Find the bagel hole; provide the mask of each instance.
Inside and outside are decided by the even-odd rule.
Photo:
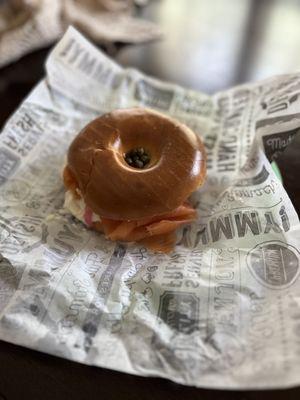
[[[143,147],[137,147],[126,152],[124,156],[124,159],[129,166],[134,168],[141,169],[146,168],[149,164],[151,160],[149,152]]]

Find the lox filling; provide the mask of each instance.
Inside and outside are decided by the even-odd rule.
[[[67,189],[65,197],[65,208],[69,210],[75,217],[83,222],[87,226],[103,232],[108,239],[114,241],[137,242],[146,247],[152,250],[167,253],[173,249],[176,241],[176,229],[185,224],[195,221],[197,217],[197,212],[186,202],[171,212],[162,215],[144,218],[135,221],[119,220],[114,220],[102,217],[94,213],[86,204],[80,192],[76,187],[64,173],[64,182]]]

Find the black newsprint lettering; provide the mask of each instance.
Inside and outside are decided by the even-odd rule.
[[[73,64],[78,58],[82,53],[86,52],[86,50],[77,43],[74,39],[70,39],[67,44],[65,48],[63,49],[59,55],[64,58],[67,58],[67,62],[71,64]]]
[[[92,75],[92,78],[104,84],[108,84],[112,89],[117,89],[120,85],[123,78],[121,74],[116,74],[111,68],[100,63],[98,63]]]
[[[263,250],[264,256],[265,261],[268,267],[267,275],[270,281],[279,282],[281,281],[282,256],[281,256],[280,252],[270,249],[266,249],[268,250]]]
[[[233,97],[233,102],[234,106],[237,106],[245,108],[245,107],[249,101],[251,94],[250,95],[250,90],[245,89],[241,89],[236,91]]]
[[[233,280],[234,278],[234,274],[233,270],[229,270],[229,268],[233,269],[234,267],[234,257],[232,257],[228,260],[224,259],[221,258],[223,257],[219,257],[218,262],[222,261],[222,264],[217,264],[217,271],[215,274],[216,281],[217,280],[225,280],[223,281]],[[226,268],[225,270],[221,270],[221,272],[220,273],[220,268]]]
[[[264,195],[265,194],[274,194],[275,192],[276,184],[274,180],[271,180],[270,184],[266,184],[265,186],[259,188],[253,189],[249,189],[245,188],[246,186],[236,184],[236,188],[233,188],[228,191],[225,192],[224,196],[224,198],[226,194],[228,200],[231,201],[235,201],[236,198],[247,198],[260,197]],[[248,179],[249,187],[251,184],[251,178]],[[245,184],[247,181],[247,179],[245,179]],[[222,199],[221,197],[220,202]]]
[[[1,249],[8,254],[16,254],[23,251],[24,247],[27,247],[31,241],[32,236],[40,236],[40,231],[41,217],[25,216],[21,218],[14,217],[9,220],[7,220],[0,216],[0,227],[1,237],[4,238],[1,242]],[[1,232],[1,227],[5,227],[5,230]]]
[[[215,152],[213,152],[216,145],[218,136],[218,132],[217,128],[214,127],[211,131],[209,135],[205,136],[205,141],[206,157],[207,155],[206,161],[206,165],[207,169],[211,169],[213,165],[214,153]]]
[[[298,93],[290,95],[286,95],[279,97],[273,97],[268,103],[265,103],[265,108],[267,108],[267,114],[272,114],[281,111],[286,110],[290,105],[292,103],[298,98],[299,92]]]
[[[239,127],[244,108],[242,107],[238,108],[240,109],[235,110],[235,112],[230,115],[225,121],[224,126],[227,129],[225,130],[231,129],[235,129]]]
[[[63,226],[63,230],[58,233],[58,238],[61,239],[65,239],[73,241],[77,241],[78,242],[82,241],[82,237],[76,233],[74,233],[68,225],[64,224]]]
[[[105,64],[98,60],[93,56],[83,47],[79,44],[73,39],[69,39],[71,40],[66,44],[65,48],[61,51],[60,56],[66,60],[66,62],[72,65],[79,70],[87,75],[91,78],[114,89],[116,89],[120,84],[122,80],[122,75],[115,72],[111,66]]]
[[[91,74],[96,64],[96,60],[95,57],[90,56],[87,52],[85,55],[80,61],[78,65],[78,68],[83,72],[87,73],[88,75]]]
[[[221,114],[224,120],[222,127],[222,132],[221,139],[219,143],[218,151],[217,156],[218,156],[217,163],[218,172],[233,172],[235,169],[238,148],[237,143],[237,133],[240,129],[244,113],[245,108],[245,104],[247,103],[249,95],[245,91],[237,92],[233,98],[233,105],[234,111],[230,113],[230,109],[228,105],[228,99],[224,98],[224,106],[225,110],[220,110]]]
[[[65,57],[69,52],[73,46],[75,42],[75,41],[72,37],[67,43],[65,47],[63,48],[59,54],[60,57]]]
[[[281,228],[278,223],[275,222],[272,212],[266,212],[265,215],[266,222],[266,226],[264,232],[266,234],[270,232],[272,230],[277,233],[281,232]]]
[[[215,283],[214,287],[211,291],[213,302],[212,316],[216,330],[221,329],[227,332],[235,333],[237,329],[237,313],[238,301],[236,293],[235,282],[237,280],[236,261],[237,253],[231,253],[224,249],[222,249],[216,256],[214,263],[214,277]]]
[[[285,210],[285,206],[282,206],[280,209],[279,214],[281,218],[283,228],[286,233],[290,228],[290,224],[288,216]]]
[[[43,133],[43,129],[33,118],[30,114],[26,113],[20,115],[14,126],[6,131],[3,140],[4,143],[13,150],[17,151],[20,154],[25,157],[32,149],[38,142],[40,137]]]
[[[20,127],[24,132],[28,132],[32,130],[35,127],[39,129],[37,130],[41,130],[41,128],[39,125],[28,113],[24,113],[20,119],[16,122],[16,125]]]
[[[274,304],[269,300],[253,292],[249,294],[250,305],[249,310],[249,328],[248,332],[249,348],[252,360],[257,363],[261,363],[269,357],[267,355],[270,350],[269,346],[266,346],[266,343],[271,343],[272,337],[275,330],[277,333],[278,329],[277,326],[274,326],[273,319],[273,308]],[[268,342],[262,341],[262,337],[268,340]]]
[[[31,291],[32,294],[37,294],[40,296],[45,297],[50,283],[50,274],[46,270],[42,270],[30,269],[30,270],[27,277],[26,282],[23,287],[24,292],[25,291]]]
[[[164,283],[161,285],[165,287],[176,288],[182,287],[183,283],[183,280],[184,276],[182,272],[187,262],[188,256],[186,253],[174,253],[170,258],[170,262],[166,267],[163,273],[163,275]]]
[[[145,105],[152,107],[159,108],[167,111],[170,107],[175,93],[171,90],[158,87],[156,85],[145,80],[141,80],[136,83],[135,91],[134,95],[136,99],[140,101]]]
[[[199,246],[198,245],[200,242],[201,239],[201,243],[204,245],[208,244],[209,240],[209,235],[207,227],[207,225],[201,225],[201,229],[198,230],[196,236],[195,246]]]
[[[71,245],[61,240],[62,239],[55,238],[54,241],[56,247],[50,247],[50,249],[56,253],[58,255],[64,258],[67,258],[74,254],[74,247]]]
[[[6,148],[1,148],[0,146],[0,186],[6,182],[7,178],[8,178],[15,172],[18,167],[20,163],[20,158]]]
[[[0,220],[1,238],[1,243],[3,240],[3,238],[8,238],[10,236],[11,232],[11,230],[10,221],[0,215]]]
[[[231,154],[235,154],[237,148],[236,144],[232,145],[232,140],[234,143],[236,139],[235,137],[231,137],[231,143],[227,141],[226,143],[223,141],[220,142],[219,147],[218,154],[218,158],[219,162],[222,161],[230,159],[231,155]]]
[[[247,264],[253,276],[262,284],[276,288],[283,288],[292,284],[297,277],[299,272],[299,261],[298,259],[299,255],[296,248],[280,241],[269,241],[265,242],[262,242],[247,253]]]
[[[93,73],[93,78],[96,78],[94,79],[99,80],[107,78],[108,76],[109,71],[103,64],[99,63],[98,63]]]
[[[186,94],[181,100],[180,105],[180,110],[185,112],[187,113],[194,114],[200,116],[206,116],[210,115],[212,108],[212,101],[208,98],[200,98],[190,94]]]
[[[286,100],[278,103],[272,106],[268,109],[268,114],[277,113],[275,112],[282,111],[288,108],[288,102],[286,101],[287,99]]]
[[[233,162],[227,162],[223,164],[219,164],[218,167],[218,172],[231,172],[235,170],[235,163]]]
[[[291,143],[296,135],[300,132],[299,128],[298,128],[287,131],[283,131],[278,133],[263,136],[263,142],[266,155],[269,160],[273,159],[277,154],[278,153],[283,152]],[[298,119],[300,123],[300,114],[298,114]],[[262,121],[263,122],[267,120]]]
[[[259,224],[258,213],[256,212],[242,212],[244,213],[235,214],[234,218],[236,223],[237,231],[239,237],[244,237],[247,232],[249,228],[254,235],[258,235],[260,232],[260,228]]]
[[[227,172],[234,171],[235,169],[235,162],[237,150],[237,140],[236,136],[232,135],[230,135],[220,141],[218,149],[218,172]]]
[[[9,242],[5,241],[6,242],[1,243],[1,250],[3,253],[4,251],[6,255],[14,255],[19,253],[20,251],[20,245],[19,247],[18,243],[15,243],[14,238],[10,238],[10,240]],[[1,229],[1,225],[0,227]],[[2,232],[1,233],[2,235]]]
[[[100,279],[94,298],[86,315],[82,328],[83,332],[85,333],[84,348],[87,353],[90,349],[93,343],[93,338],[97,333],[99,325],[103,315],[104,305],[106,302],[110,292],[113,282],[115,275],[122,264],[126,251],[125,245],[117,244],[107,267],[103,272]]]
[[[11,149],[13,150],[17,150],[19,142],[19,134],[18,137],[15,133],[14,129],[10,129],[5,132],[5,136],[3,138],[3,143]]]
[[[183,274],[182,272],[166,271],[165,271],[165,275],[164,273],[166,279],[174,279],[176,280],[183,279]]]
[[[190,334],[195,331],[199,330],[199,311],[200,303],[199,299],[195,294],[186,292],[166,291],[161,295],[159,305],[158,316],[160,319],[162,321],[174,331],[186,334]]]
[[[298,100],[299,94],[300,84],[298,79],[294,80],[294,82],[292,77],[292,81],[285,81],[276,88],[276,94],[275,94],[267,100],[262,101],[261,105],[263,109],[267,109],[267,114],[270,114],[287,109],[290,105],[290,104]]]
[[[228,239],[232,239],[234,234],[233,226],[232,224],[231,215],[228,215],[224,217],[223,216],[211,221],[209,223],[212,240],[214,242],[220,240],[222,234]]]
[[[220,310],[221,309],[226,308],[226,306],[230,305],[234,305],[235,302],[234,299],[229,298],[225,298],[215,297],[214,300],[214,307],[216,310]]]
[[[232,283],[224,283],[220,284],[216,284],[218,285],[215,287],[215,292],[219,295],[223,295],[227,293],[231,293],[234,289],[234,284]]]
[[[17,261],[13,261],[13,265],[9,259],[0,255],[0,274],[2,281],[10,285],[14,288],[17,289],[19,281],[20,281],[22,274],[28,264],[21,262]],[[5,294],[6,289],[5,285],[1,287],[0,288],[0,299],[2,294],[6,295]]]
[[[260,172],[254,176],[247,178],[240,179],[236,182],[235,186],[240,187],[245,187],[249,186],[258,185],[266,181],[269,176],[269,173],[264,165],[263,166]],[[270,182],[273,183],[273,182],[274,181]],[[253,168],[255,167],[254,165]]]
[[[219,98],[217,102],[217,109],[215,115],[216,116],[216,120],[219,121],[221,117],[222,117],[228,114],[230,105],[229,98],[228,96],[224,96],[220,98]]]
[[[277,137],[273,137],[276,135],[271,135],[267,137],[267,144],[273,151],[282,150],[284,150],[291,142],[293,137],[291,134],[290,136],[288,132],[283,132],[281,136],[277,135]]]
[[[256,129],[263,128],[268,126],[277,125],[290,122],[291,121],[300,119],[300,113],[294,113],[296,114],[291,114],[279,116],[268,118],[262,120],[258,120],[256,123]]]
[[[232,239],[236,236],[243,237],[247,234],[257,235],[266,234],[272,231],[279,233],[283,231],[288,231],[290,228],[289,220],[285,209],[280,209],[279,214],[280,218],[278,222],[271,211],[266,212],[260,217],[257,211],[241,211],[231,214],[223,215],[213,219],[206,224],[201,224],[195,236],[190,245],[190,246],[197,247],[201,241],[201,245],[207,245],[210,241],[215,242],[220,240],[223,238],[228,239]],[[191,230],[185,231],[185,236],[191,237],[192,233]],[[185,237],[183,242],[188,243],[189,241],[187,237]],[[282,222],[282,227],[280,223],[280,222]]]
[[[50,247],[44,251],[44,255],[47,259],[48,257],[49,262],[51,265],[51,269],[54,270],[64,266],[68,258],[73,255],[75,251],[74,247],[67,243],[59,239],[55,238],[54,240],[55,246]]]
[[[60,256],[60,255],[56,253],[54,249],[46,249],[43,254],[44,256],[48,261],[47,265],[50,266],[51,270],[55,270],[63,266],[65,262],[65,259]]]
[[[89,282],[78,279],[74,279],[72,283],[73,283],[73,298],[67,309],[66,315],[58,322],[58,327],[59,329],[57,337],[59,342],[62,344],[66,343],[68,338],[72,332],[72,330],[76,324],[78,320],[81,311],[86,307],[85,305],[87,296],[90,290],[90,286]]]
[[[100,269],[103,264],[103,261],[101,257],[99,257],[99,254],[95,252],[90,252],[92,253],[89,253],[85,260],[83,267],[84,271],[88,273],[90,276],[94,278],[97,273]]]

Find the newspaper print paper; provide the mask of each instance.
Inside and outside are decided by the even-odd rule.
[[[210,96],[153,79],[133,69],[123,69],[94,47],[72,27],[51,52],[46,64],[46,76],[8,121],[0,137],[0,339],[76,361],[145,376],[161,376],[183,384],[216,388],[269,388],[294,386],[300,383],[300,343],[299,220],[286,192],[272,170],[269,161],[275,153],[289,145],[300,126],[299,74],[281,76],[258,83],[241,86]],[[63,210],[64,193],[61,172],[68,145],[80,129],[93,118],[116,107],[146,106],[178,118],[204,137],[208,160],[208,177],[205,186],[190,199],[199,211],[199,221],[181,230],[175,251],[169,255],[156,254],[136,245],[116,244],[89,230]]]

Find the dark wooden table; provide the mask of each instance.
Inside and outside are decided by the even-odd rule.
[[[166,33],[166,39],[161,42],[135,47],[130,46],[122,48],[117,55],[117,60],[124,65],[133,65],[152,75],[208,92],[213,92],[247,80],[262,78],[272,74],[292,71],[299,68],[300,62],[294,55],[300,43],[300,6],[293,0],[272,1],[264,0],[257,1],[223,0],[209,2],[200,0],[165,0],[160,2],[155,0],[144,12],[144,16],[160,24]],[[300,399],[300,388],[277,391],[225,391],[203,390],[178,385],[164,379],[144,378],[93,367],[89,367],[9,344],[0,341],[0,400],[39,399],[96,399],[107,400],[200,399],[238,399],[242,400],[251,399]],[[0,128],[22,100],[43,75],[43,65],[49,48],[34,53],[0,70]],[[300,204],[300,180],[295,176],[300,166],[300,135],[277,160],[283,176],[285,186],[299,214]],[[281,15],[280,26],[274,30],[279,15]],[[282,39],[282,32],[286,32],[285,37],[287,46]]]

